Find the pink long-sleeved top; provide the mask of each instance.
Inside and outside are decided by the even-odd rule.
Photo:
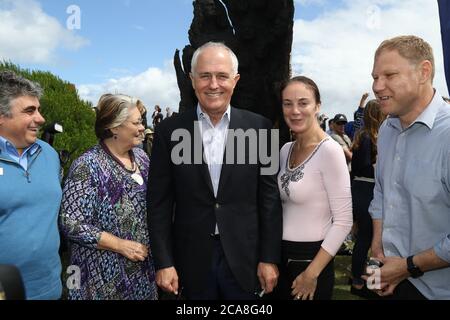
[[[352,200],[349,174],[344,154],[340,145],[332,139],[328,137],[319,143],[312,153],[302,164],[294,168],[289,168],[289,157],[293,146],[292,142],[285,144],[280,151],[280,169],[278,180],[283,209],[283,240],[302,242],[310,242],[323,240],[321,247],[334,257],[351,229],[352,223]]]

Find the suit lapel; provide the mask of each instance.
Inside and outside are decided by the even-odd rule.
[[[214,193],[210,175],[208,166],[206,162],[205,162],[203,142],[200,130],[199,125],[195,126],[195,121],[198,124],[197,108],[194,108],[190,120],[189,118],[190,124],[189,131],[191,135],[192,139],[191,150],[193,164],[195,158],[194,155],[196,151],[194,146],[196,144],[202,146],[201,151],[201,164],[194,164],[194,167],[198,168],[199,173],[204,179],[207,186],[212,195],[214,196]]]
[[[228,131],[226,146],[224,152],[222,166],[217,195],[218,199],[225,187],[227,181],[231,174],[233,170],[233,163],[227,164],[226,161],[227,148],[229,144],[230,139],[229,134],[230,131]],[[238,109],[234,108],[231,108],[231,112],[230,121],[229,125],[228,130],[232,130],[232,131],[236,129],[241,128],[241,115]],[[233,145],[235,149],[233,153],[235,158],[231,161],[235,161],[237,156],[236,151],[236,146],[234,142]]]

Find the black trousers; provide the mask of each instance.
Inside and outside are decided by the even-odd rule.
[[[207,285],[202,292],[191,292],[187,287],[185,291],[185,295],[188,300],[256,300],[257,297],[255,292],[247,292],[239,285],[228,264],[219,236],[214,236],[214,246],[210,272],[209,271]],[[255,268],[255,277],[257,271]]]
[[[313,260],[320,249],[322,241],[314,242],[300,242],[282,241],[282,261],[279,267],[280,274],[278,284],[275,289],[274,296],[275,299],[291,300],[294,298],[291,294],[292,291],[291,286],[296,277],[307,268],[311,260]],[[331,300],[333,292],[334,282],[335,277],[334,272],[334,258],[324,269],[318,277],[317,287],[314,296],[314,300]]]
[[[368,251],[370,247],[373,233],[372,219],[368,211],[369,205],[373,198],[374,183],[362,181],[356,181],[354,180],[352,184],[353,214],[354,220],[357,224],[357,231],[355,243],[352,255],[352,274],[354,281],[353,283],[360,284],[365,284],[361,277],[365,272]]]

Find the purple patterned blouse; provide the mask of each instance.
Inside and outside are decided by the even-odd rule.
[[[79,289],[69,289],[69,299],[83,300],[87,299],[104,300],[157,299],[157,290],[153,262],[150,249],[148,258],[142,262],[133,262],[120,254],[111,251],[96,249],[102,230],[121,238],[139,242],[150,247],[146,215],[146,190],[149,165],[149,160],[143,149],[133,148],[134,157],[145,183],[141,185],[131,178],[131,174],[124,169],[107,154],[100,145],[96,145],[87,151],[74,162],[71,167],[64,185],[60,217],[60,227],[70,244],[70,264],[80,267],[81,282]]]

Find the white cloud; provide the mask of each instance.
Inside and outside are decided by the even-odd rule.
[[[0,0],[0,59],[5,59],[17,63],[48,63],[53,62],[56,58],[55,52],[58,48],[63,47],[72,50],[76,50],[88,43],[87,40],[64,28],[57,19],[46,14],[41,8],[39,3],[33,0]]]
[[[346,0],[343,7],[332,11],[328,11],[311,21],[299,20],[295,21],[294,30],[294,41],[292,51],[292,67],[294,75],[302,74],[310,77],[317,82],[322,96],[322,111],[331,116],[339,112],[344,113],[351,119],[363,92],[370,92],[373,98],[371,88],[372,81],[371,76],[374,51],[382,40],[403,34],[413,34],[424,38],[434,49],[436,67],[435,86],[443,95],[447,95],[443,65],[443,58],[437,2],[428,0],[405,0],[401,1],[385,0],[364,0],[354,1]]]
[[[163,110],[167,107],[171,107],[172,111],[177,111],[180,97],[175,74],[171,61],[167,61],[164,69],[152,68],[152,67],[141,73],[136,75],[123,77],[115,79],[110,79],[104,83],[98,84],[84,84],[76,85],[81,98],[90,101],[95,105],[102,94],[107,93],[121,93],[136,97],[142,100],[146,106],[148,111],[148,116],[150,116],[156,104],[160,105]]]

